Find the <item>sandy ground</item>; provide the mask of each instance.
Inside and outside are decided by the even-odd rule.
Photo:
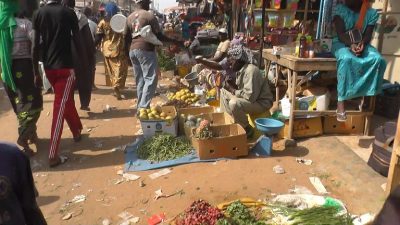
[[[172,218],[187,207],[191,202],[200,198],[215,204],[241,197],[251,197],[255,199],[270,198],[276,194],[285,193],[297,186],[303,186],[316,193],[309,180],[310,176],[319,176],[332,196],[342,199],[353,213],[378,212],[384,200],[383,191],[380,186],[387,180],[374,172],[355,154],[335,137],[322,137],[301,141],[298,148],[277,152],[271,158],[250,158],[212,163],[191,164],[172,168],[172,173],[154,180],[149,179],[148,175],[157,171],[135,172],[146,186],[139,187],[139,180],[115,184],[120,177],[116,171],[123,169],[124,153],[112,149],[132,142],[139,127],[135,118],[133,81],[131,76],[127,82],[129,88],[123,92],[128,100],[118,101],[111,95],[111,89],[104,86],[103,66],[99,63],[95,83],[100,88],[93,93],[90,113],[79,111],[84,126],[83,137],[81,143],[74,143],[67,125],[65,125],[61,143],[60,151],[70,157],[68,163],[55,169],[48,169],[47,159],[51,122],[53,95],[44,95],[44,109],[38,124],[38,133],[40,141],[37,147],[38,154],[31,159],[35,182],[40,193],[38,202],[49,224],[93,225],[102,223],[105,218],[116,224],[120,224],[119,214],[126,211],[140,218],[139,224],[147,224],[147,218],[154,214],[165,212],[168,218]],[[0,123],[2,128],[0,134],[2,140],[15,142],[17,135],[17,122],[4,91],[0,91]],[[161,188],[165,194],[170,194],[181,191],[177,196],[154,200],[155,192]],[[64,207],[62,205],[78,195],[86,195],[86,201]],[[310,166],[295,163],[296,156],[310,158],[315,162]],[[281,175],[275,174],[271,169],[278,164],[285,168],[286,173]],[[102,112],[107,104],[117,109],[110,112]],[[68,220],[62,220],[62,217],[70,212],[73,216]],[[76,105],[79,106],[79,97],[75,95]]]

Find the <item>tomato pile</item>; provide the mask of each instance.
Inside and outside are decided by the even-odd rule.
[[[177,218],[176,224],[179,225],[198,225],[202,224],[207,225],[215,225],[219,219],[223,218],[224,216],[221,210],[212,206],[207,202],[203,200],[198,200],[194,202],[193,202],[189,208],[185,210],[184,214],[178,219]]]

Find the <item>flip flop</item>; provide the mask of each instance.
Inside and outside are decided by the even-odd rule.
[[[21,150],[25,155],[29,158],[33,157],[35,154],[35,153],[32,149],[25,147],[25,148]]]
[[[336,109],[336,111],[337,121],[340,122],[346,122],[347,118],[346,112],[339,113]]]
[[[73,137],[74,141],[75,143],[76,141],[76,143],[81,141],[82,137],[82,133],[81,135],[82,130],[80,130],[78,135]]]
[[[66,163],[68,161],[68,157],[64,156],[60,156],[56,159],[53,159],[57,161],[55,161],[49,160],[49,164],[50,168],[53,168]]]

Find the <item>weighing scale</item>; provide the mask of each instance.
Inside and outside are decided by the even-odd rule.
[[[273,140],[273,136],[279,133],[282,128],[284,127],[284,123],[278,120],[267,118],[260,118],[255,120],[256,127],[259,131],[263,133],[263,135],[259,137],[253,149],[256,152],[262,152],[266,154],[267,155],[271,155]]]

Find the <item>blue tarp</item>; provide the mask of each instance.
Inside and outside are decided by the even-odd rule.
[[[139,159],[137,155],[137,150],[140,145],[144,142],[144,138],[139,136],[134,143],[126,147],[125,162],[125,167],[124,169],[126,172],[131,171],[143,171],[163,168],[192,163],[205,162],[213,162],[221,160],[226,160],[226,158],[222,158],[207,160],[200,160],[197,155],[195,151],[188,155],[178,159],[160,162],[152,162],[145,160]],[[258,156],[270,156],[270,149],[254,148],[252,153]]]

